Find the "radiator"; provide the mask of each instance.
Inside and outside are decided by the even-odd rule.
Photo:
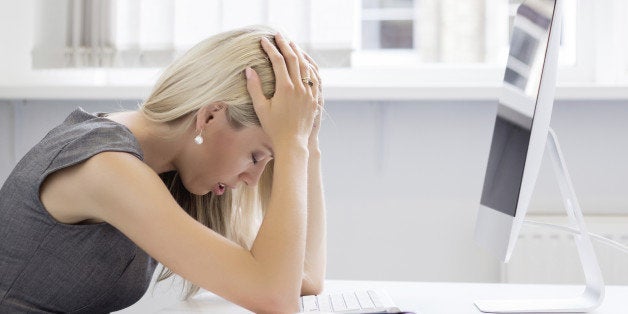
[[[546,227],[531,226],[524,224],[510,262],[502,265],[501,281],[509,283],[537,283],[560,284],[584,284],[584,277],[575,244],[571,234]],[[596,240],[592,239],[593,244],[606,284],[628,285],[628,254]],[[594,216],[586,215],[585,220],[588,231],[601,235],[628,246],[628,216]],[[567,224],[567,217],[528,215],[526,219],[554,223]]]

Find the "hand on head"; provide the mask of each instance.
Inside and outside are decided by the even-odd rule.
[[[312,80],[314,81],[314,85],[319,86],[313,93],[317,101],[317,108],[315,112],[315,117],[312,130],[308,142],[308,146],[310,150],[318,149],[318,134],[320,129],[322,113],[324,109],[324,99],[322,93],[322,81],[320,77],[318,66],[312,58],[306,53],[302,52],[304,56],[309,62],[310,67],[312,71]]]
[[[320,79],[316,65],[293,43],[289,42],[278,33],[275,38],[279,50],[265,36],[261,41],[261,45],[271,61],[276,80],[274,97],[267,99],[263,94],[260,80],[256,72],[252,68],[247,68],[247,88],[252,98],[254,107],[263,128],[270,138],[275,147],[292,143],[307,145],[310,138],[313,133],[313,126],[320,115],[319,105],[320,89]]]

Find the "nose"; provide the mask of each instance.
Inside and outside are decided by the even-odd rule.
[[[267,163],[265,162],[260,162],[257,164],[252,166],[245,171],[243,172],[239,175],[239,179],[244,182],[247,186],[256,186],[258,183]]]

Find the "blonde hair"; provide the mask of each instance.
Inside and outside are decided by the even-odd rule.
[[[218,102],[226,105],[227,116],[234,129],[246,126],[260,125],[247,89],[244,71],[247,66],[253,68],[261,78],[263,92],[267,98],[272,98],[275,88],[275,79],[271,63],[260,45],[261,38],[266,37],[274,43],[275,30],[264,26],[251,26],[215,35],[199,43],[167,67],[157,82],[151,94],[141,106],[140,111],[151,121],[176,125],[173,136],[184,132],[195,123],[196,112],[204,106]],[[243,186],[219,196],[210,193],[201,196],[192,194],[185,188],[179,175],[175,171],[159,175],[181,207],[191,216],[211,229],[244,247],[249,249],[259,228],[270,194],[273,164],[269,162],[261,177],[258,185],[254,187]],[[185,280],[186,299],[198,291],[199,287]],[[161,281],[173,275],[173,272],[164,266],[157,280]]]

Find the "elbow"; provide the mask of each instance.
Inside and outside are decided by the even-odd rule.
[[[319,285],[321,286],[304,287],[301,294],[302,296],[309,295],[318,295],[322,293],[323,291],[323,285]]]
[[[298,284],[289,285],[284,282],[265,281],[263,285],[258,286],[255,292],[251,291],[252,303],[249,309],[250,310],[256,313],[295,313],[300,312],[299,299],[299,291]]]
[[[256,313],[295,313],[300,312],[299,301],[299,297],[289,297],[285,294],[277,293],[266,293],[265,297],[261,300],[255,308],[250,310]]]
[[[317,295],[322,293],[324,289],[324,279],[320,279],[304,278],[304,279],[302,284],[301,295]]]

